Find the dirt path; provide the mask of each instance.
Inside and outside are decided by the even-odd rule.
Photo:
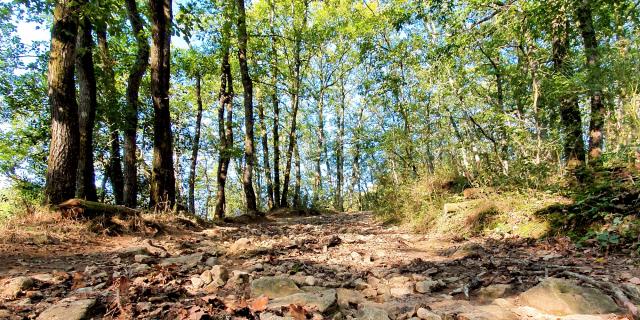
[[[561,283],[561,292],[553,292],[559,284],[548,281],[548,277],[567,277],[567,271],[585,275],[595,280],[612,283],[621,288],[631,288],[640,275],[637,259],[623,256],[596,257],[593,251],[577,249],[563,239],[538,242],[522,239],[478,239],[456,242],[434,239],[393,226],[385,226],[375,221],[370,213],[355,213],[304,217],[272,218],[266,222],[246,225],[229,224],[200,231],[189,231],[147,239],[136,237],[97,238],[82,244],[0,245],[1,306],[0,318],[19,319],[28,318],[55,319],[56,311],[67,319],[76,312],[77,318],[199,319],[220,318],[300,319],[305,318],[420,319],[559,319],[561,315],[602,313],[607,315],[570,316],[565,319],[624,319],[627,311],[616,306],[606,294],[581,283]],[[531,300],[565,301],[562,294],[568,294],[568,302],[550,309]]]

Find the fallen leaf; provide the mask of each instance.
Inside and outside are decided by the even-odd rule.
[[[306,318],[306,314],[305,309],[301,306],[299,306],[292,304],[288,307],[290,307],[290,313],[292,317],[296,320],[305,320]]]
[[[261,296],[252,302],[249,307],[253,312],[257,312],[265,310],[269,299],[265,296]]]

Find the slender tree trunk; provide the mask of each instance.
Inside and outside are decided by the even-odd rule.
[[[195,133],[192,152],[190,172],[189,179],[188,202],[188,208],[191,213],[195,213],[195,198],[194,194],[196,174],[196,168],[199,149],[201,124],[202,121],[203,105],[201,94],[201,75],[198,73],[196,76],[196,86],[197,108],[197,112],[195,128]]]
[[[599,159],[604,145],[603,133],[606,110],[603,100],[603,95],[601,87],[599,83],[602,72],[599,62],[598,43],[595,30],[593,25],[592,10],[592,0],[578,0],[577,13],[577,19],[583,40],[586,59],[586,64],[588,72],[588,77],[587,82],[590,86],[591,102],[591,118],[589,126],[589,158],[595,160]]]
[[[135,0],[127,0],[125,1],[129,18],[137,45],[137,49],[136,58],[129,75],[126,94],[127,106],[124,116],[124,186],[123,194],[125,205],[134,209],[137,205],[137,194],[138,190],[137,177],[137,136],[139,95],[140,85],[147,68],[149,61],[149,46],[147,39],[144,35],[144,23],[138,11]]]
[[[254,127],[253,104],[253,84],[249,72],[247,58],[247,47],[248,37],[246,27],[246,17],[244,0],[237,0],[237,10],[238,40],[239,44],[238,53],[238,59],[244,92],[243,99],[245,118],[245,130],[244,149],[245,165],[242,178],[247,206],[247,211],[252,212],[257,210],[256,197],[252,182],[255,150],[254,145]]]
[[[96,79],[94,67],[93,56],[92,26],[88,18],[84,18],[80,23],[77,38],[77,46],[78,50],[76,58],[77,74],[77,78],[79,85],[78,107],[79,115],[79,129],[80,137],[78,159],[78,167],[76,187],[76,198],[85,199],[91,201],[97,201],[97,193],[95,183],[93,137],[97,105],[97,98]]]
[[[324,140],[325,139],[324,120],[324,91],[325,87],[322,83],[321,86],[318,97],[318,146],[316,162],[315,167],[316,165],[316,179],[314,183],[314,192],[313,201],[314,205],[317,205],[320,199],[320,193],[322,190],[322,170],[321,165],[323,152],[326,148]]]
[[[296,137],[295,149],[294,154],[295,152],[295,166],[296,178],[294,188],[294,193],[293,204],[294,208],[302,208],[301,197],[301,163],[299,147],[298,142],[300,138]]]
[[[45,196],[45,203],[58,204],[75,196],[78,161],[79,131],[78,106],[76,100],[76,92],[74,74],[75,70],[74,66],[75,58],[79,11],[83,5],[79,2],[58,0],[55,4],[48,69],[48,94],[52,117],[51,130],[51,139],[46,177]]]
[[[564,156],[568,166],[572,168],[580,166],[584,163],[585,157],[584,142],[582,138],[582,122],[577,98],[575,94],[565,93],[559,97],[558,102],[562,126],[565,135],[563,144]],[[552,46],[554,69],[556,74],[569,79],[572,75],[572,70],[566,63],[569,46],[569,20],[562,14],[558,14],[553,23],[553,33]]]
[[[261,126],[261,138],[263,153],[264,173],[266,182],[268,201],[267,205],[269,210],[274,207],[274,196],[272,179],[271,172],[269,150],[269,144],[268,139],[267,126],[265,116],[264,107],[261,102],[258,106],[260,122]]]
[[[288,191],[295,143],[297,120],[297,116],[300,98],[299,96],[301,84],[301,73],[300,71],[302,62],[301,57],[302,44],[301,33],[300,29],[295,31],[295,40],[293,78],[293,87],[291,99],[292,103],[291,127],[289,134],[289,144],[286,157],[287,157],[284,176],[283,187],[280,202],[280,207],[288,207]],[[305,1],[305,7],[303,15],[303,20],[301,25],[301,29],[306,25],[307,17],[307,7],[308,3]]]
[[[170,69],[170,48],[172,13],[172,0],[149,0],[152,25],[152,46],[150,55],[152,96],[154,111],[154,135],[153,139],[154,151],[150,198],[150,206],[161,209],[172,207],[175,203],[175,184],[171,122],[169,103]]]
[[[225,7],[225,19],[222,34],[222,52],[220,90],[219,95],[218,128],[220,139],[220,154],[218,162],[217,177],[217,187],[215,211],[215,216],[222,219],[225,215],[226,196],[225,188],[233,143],[233,85],[231,71],[231,67],[229,62],[230,50],[230,44],[231,14],[232,10],[231,6],[232,2],[230,0]],[[226,124],[225,121],[225,110],[226,112]]]
[[[344,211],[344,204],[342,190],[343,192],[344,176],[344,144],[345,122],[344,118],[345,106],[345,96],[344,79],[341,79],[340,94],[340,105],[338,106],[337,115],[338,136],[336,150],[336,165],[337,177],[335,203],[336,210],[341,212]]]
[[[107,97],[106,100],[107,105],[105,109],[106,111],[108,124],[110,131],[110,177],[115,203],[119,205],[123,204],[124,180],[122,169],[120,151],[120,136],[118,126],[120,122],[118,118],[120,112],[118,105],[116,93],[114,65],[109,50],[106,29],[104,26],[97,29],[98,45],[103,66],[104,76],[103,81]]]
[[[274,199],[273,208],[279,207],[279,204],[281,195],[280,190],[281,190],[280,181],[280,157],[279,138],[280,140],[279,131],[279,103],[277,86],[278,82],[278,54],[276,48],[276,42],[274,22],[275,18],[275,5],[273,0],[269,2],[271,7],[270,14],[270,32],[272,33],[271,42],[271,51],[272,59],[271,63],[272,89],[272,95],[271,99],[273,106],[274,119],[273,120],[273,140],[274,154],[273,158],[274,163],[273,168],[274,173],[273,188]]]

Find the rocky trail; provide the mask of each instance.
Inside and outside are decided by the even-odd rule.
[[[640,300],[640,269],[638,259],[627,254],[602,257],[592,249],[577,249],[567,240],[560,238],[538,241],[516,238],[481,238],[462,241],[449,241],[412,233],[400,227],[381,225],[368,212],[358,213],[297,217],[270,217],[267,221],[249,224],[226,224],[202,230],[186,230],[149,238],[129,236],[95,238],[79,244],[59,243],[12,245],[0,244],[0,319],[295,319],[633,319]]]

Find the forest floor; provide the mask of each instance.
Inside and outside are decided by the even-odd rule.
[[[398,226],[387,226],[379,222],[368,212],[269,218],[264,221],[250,224],[226,224],[205,228],[184,228],[152,237],[126,235],[117,237],[95,236],[65,241],[26,242],[18,244],[0,244],[0,319],[306,319],[630,319],[640,299],[640,262],[627,254],[602,256],[592,249],[577,249],[566,238],[549,238],[539,241],[520,238],[494,238],[484,237],[461,241],[454,241],[417,234]],[[619,292],[633,301],[620,301]]]

